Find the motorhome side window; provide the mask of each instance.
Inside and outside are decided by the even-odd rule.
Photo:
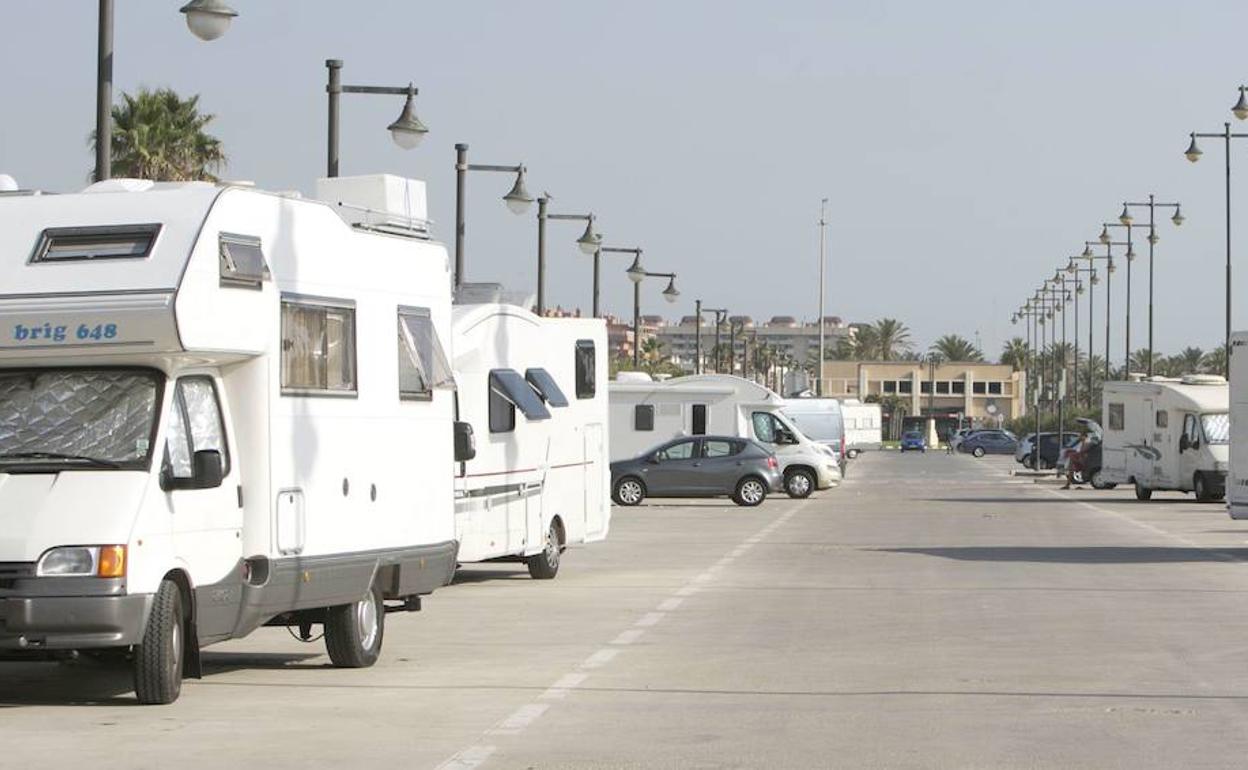
[[[296,299],[283,299],[282,306],[281,388],[284,394],[332,394],[351,395],[357,391],[356,366],[355,309],[348,304],[333,304],[329,301],[308,301]]]
[[[637,404],[634,410],[634,429],[638,431],[654,431],[655,406],[651,404]]]
[[[577,399],[595,398],[596,390],[596,348],[593,340],[577,340],[575,348],[575,387]]]
[[[261,239],[251,236],[226,233],[221,233],[219,237],[219,272],[221,285],[246,288],[260,289],[264,281],[272,276],[262,251]]]
[[[400,398],[404,400],[429,400],[435,388],[453,387],[453,377],[445,355],[436,336],[429,309],[403,307],[398,310],[398,362]]]
[[[1156,428],[1168,428],[1168,412],[1163,410],[1156,412],[1155,419]]]
[[[494,433],[502,433],[514,431],[516,423],[516,406],[501,392],[501,388],[491,376],[488,399],[488,414],[489,432]]]
[[[170,408],[164,463],[170,474],[175,478],[190,478],[193,473],[192,459],[196,451],[213,450],[220,453],[222,460],[222,474],[228,474],[229,458],[215,384],[207,376],[192,376],[179,379]]]
[[[1124,405],[1121,403],[1109,403],[1107,409],[1107,429],[1118,431],[1124,430],[1125,425],[1124,414]]]
[[[692,428],[691,433],[694,435],[705,435],[707,432],[707,404],[694,404],[692,408]]]
[[[48,228],[43,231],[31,259],[31,263],[55,263],[109,259],[141,259],[149,256],[160,228],[160,224],[139,224],[110,226]]]

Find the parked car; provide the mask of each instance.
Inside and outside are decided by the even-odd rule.
[[[699,436],[666,442],[631,459],[611,463],[612,495],[617,504],[634,507],[647,497],[704,497],[729,496],[740,506],[757,506],[771,493],[784,490],[784,481],[776,455],[754,440],[727,436]]]
[[[1071,480],[1077,483],[1089,483],[1096,489],[1113,489],[1117,484],[1106,481],[1102,469],[1102,444],[1103,434],[1101,426],[1095,421],[1084,418],[1077,418],[1076,421],[1088,435],[1088,443],[1082,447],[1077,443],[1064,451],[1058,465],[1058,470],[1064,473],[1073,461],[1078,469]],[[1075,460],[1075,455],[1081,455],[1080,460]]]
[[[970,435],[959,444],[958,451],[969,453],[976,457],[981,457],[987,454],[1014,454],[1017,448],[1018,439],[1006,431],[992,430],[983,430]]]
[[[926,441],[922,432],[914,430],[903,432],[900,442],[900,451],[915,450],[922,452],[926,452]]]
[[[956,451],[963,440],[968,436],[978,431],[977,429],[971,428],[962,428],[953,433],[949,440],[950,447]]]
[[[1041,432],[1038,451],[1034,447],[1036,433],[1028,434],[1018,441],[1015,451],[1015,460],[1031,470],[1037,458],[1039,462],[1039,469],[1050,469],[1055,467],[1063,450],[1078,444],[1079,434],[1071,432],[1064,433],[1059,447],[1058,436],[1056,432]]]

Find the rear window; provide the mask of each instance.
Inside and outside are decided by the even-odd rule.
[[[1125,416],[1124,405],[1121,403],[1110,403],[1107,407],[1107,429],[1117,431],[1125,430]]]
[[[634,429],[637,431],[654,431],[654,405],[648,404],[637,404],[634,410]]]
[[[733,456],[741,452],[744,445],[743,442],[739,442],[713,439],[704,441],[703,446],[703,456],[707,458],[713,458]]]
[[[575,348],[575,391],[577,399],[595,398],[596,390],[596,347],[593,340],[577,340]]]

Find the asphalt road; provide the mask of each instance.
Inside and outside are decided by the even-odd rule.
[[[127,673],[86,665],[0,664],[0,767],[215,768],[244,763],[299,768],[706,768],[717,767],[1176,768],[1243,766],[1248,755],[1248,525],[1229,520],[1222,507],[1162,493],[1151,503],[1137,503],[1127,490],[1060,492],[1055,484],[1008,476],[1013,460],[929,454],[867,454],[855,461],[843,487],[800,502],[774,498],[755,510],[710,500],[615,510],[610,541],[568,552],[558,579],[539,583],[508,564],[469,571],[427,600],[422,614],[389,616],[383,660],[368,671],[330,669],[321,645],[302,645],[277,628],[208,651],[205,679],[186,683],[180,702],[168,707],[134,706]]]

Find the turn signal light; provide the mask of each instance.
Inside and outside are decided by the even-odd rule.
[[[113,578],[124,577],[126,573],[126,547],[122,545],[113,545],[100,547],[97,565],[97,576],[103,578]]]

